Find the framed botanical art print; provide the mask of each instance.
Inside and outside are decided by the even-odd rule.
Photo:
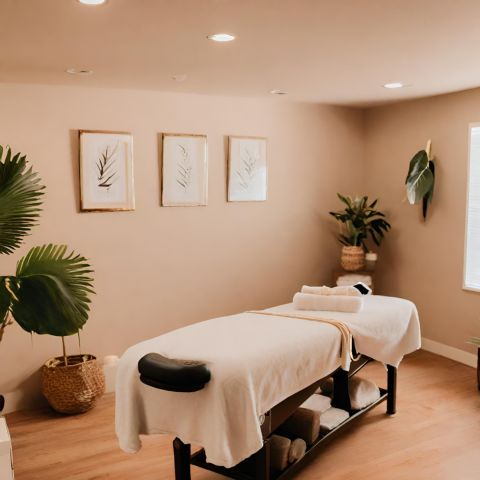
[[[81,211],[122,211],[134,210],[135,206],[134,193],[133,164],[133,139],[131,133],[95,131],[79,131],[80,139],[80,187]]]
[[[241,137],[229,136],[229,143],[228,174],[228,201],[232,202],[249,201],[265,201],[267,198],[267,162],[266,158],[267,142],[266,138],[252,137]]]
[[[162,134],[162,206],[202,206],[207,205],[208,171],[207,142],[207,135],[181,134]]]

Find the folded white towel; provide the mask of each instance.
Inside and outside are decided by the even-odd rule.
[[[316,411],[323,413],[331,407],[331,399],[326,396],[318,394],[314,394],[303,403],[301,407]]]
[[[371,287],[373,283],[372,275],[357,274],[353,273],[351,274],[344,274],[338,277],[337,282],[337,286],[352,286],[357,283],[362,282]]]
[[[380,391],[376,384],[369,380],[356,376],[349,379],[349,389],[350,401],[352,409],[357,410],[363,409],[380,398]]]
[[[362,297],[361,292],[356,288],[352,286],[331,287],[325,286],[311,286],[303,285],[301,291],[301,293],[313,294],[329,296],[329,295],[352,296]]]
[[[296,293],[293,299],[294,308],[298,310],[325,311],[334,311],[352,313],[357,313],[363,308],[363,300],[362,296],[358,297],[354,296],[350,296],[330,295],[326,296],[314,294],[302,293]]]
[[[349,413],[344,410],[332,407],[322,413],[320,420],[320,428],[322,432],[327,432],[332,430],[340,424],[349,418]]]

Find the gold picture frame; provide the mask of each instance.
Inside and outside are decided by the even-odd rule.
[[[101,130],[79,130],[79,165],[80,187],[80,211],[85,212],[104,212],[131,211],[135,209],[133,154],[133,135],[129,132],[124,132]]]
[[[208,148],[207,135],[201,134],[161,133],[161,140],[161,206],[206,206],[208,202]]]
[[[227,180],[227,202],[253,202],[266,201],[268,196],[268,181],[267,148],[268,141],[266,137],[247,136],[228,136],[228,143]]]

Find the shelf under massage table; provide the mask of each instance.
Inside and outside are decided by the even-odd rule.
[[[348,370],[355,374],[368,360],[375,359],[388,365],[388,390],[382,390],[380,399],[367,410],[388,398],[388,412],[394,414],[396,368],[404,355],[420,348],[420,329],[416,308],[411,302],[393,297],[367,296],[361,313],[319,312],[298,312],[289,304],[266,310],[269,315],[247,312],[201,322],[135,345],[126,351],[121,360],[117,377],[116,429],[121,449],[135,453],[141,446],[139,434],[167,433],[176,436],[174,447],[177,480],[188,480],[190,476],[190,462],[241,480],[249,478],[269,479],[268,436],[317,388],[319,380],[334,374],[334,406],[350,410],[348,391]],[[142,356],[154,352],[169,358],[198,360],[206,363],[211,373],[211,380],[203,389],[193,392],[173,392],[153,388],[140,381],[137,366]],[[356,348],[365,357],[352,364],[343,365],[339,355],[342,341],[340,331],[331,324],[285,316],[298,314],[339,321],[348,326],[353,335]],[[235,466],[254,462],[252,477]],[[190,457],[190,443],[203,446],[203,451]],[[334,435],[315,441],[315,449]],[[346,424],[357,418],[362,412],[353,412]],[[292,473],[298,466],[287,469]]]

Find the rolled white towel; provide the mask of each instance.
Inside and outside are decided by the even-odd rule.
[[[316,411],[323,413],[331,407],[331,399],[326,396],[318,394],[314,394],[305,401],[301,406],[301,407]]]
[[[331,407],[321,415],[320,424],[320,430],[323,432],[327,432],[332,430],[340,424],[349,418],[349,413],[344,410],[332,407]]]
[[[335,311],[351,313],[357,313],[363,308],[363,297],[331,295],[326,296],[313,294],[301,293],[296,293],[293,298],[293,302],[295,309],[300,310],[323,311]]]
[[[352,409],[357,410],[363,409],[380,398],[380,390],[374,382],[357,376],[354,376],[349,379],[349,391],[350,401]]]
[[[307,445],[305,441],[300,438],[296,438],[298,439],[293,440],[290,447],[288,457],[288,462],[293,463],[301,459],[305,454],[307,449]]]
[[[356,288],[352,286],[339,286],[335,287],[321,286],[311,286],[303,285],[300,293],[314,294],[328,296],[332,295],[349,296],[354,296],[361,297],[362,295],[360,291]]]

